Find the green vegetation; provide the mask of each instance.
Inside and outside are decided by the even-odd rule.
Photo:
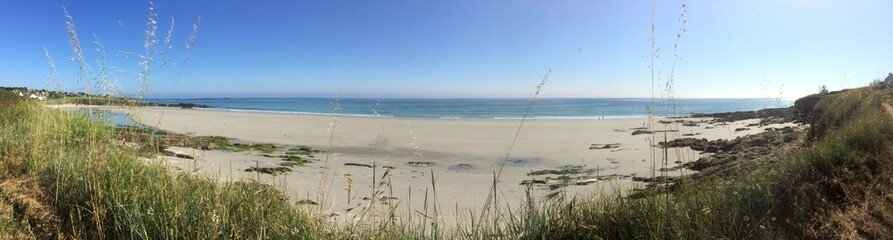
[[[628,239],[651,238],[746,238],[750,239],[848,237],[879,238],[893,233],[893,198],[885,191],[893,186],[893,166],[889,157],[893,151],[893,107],[893,90],[863,88],[811,97],[814,103],[797,103],[803,112],[811,113],[809,132],[797,137],[801,140],[784,159],[748,165],[733,175],[681,182],[664,191],[648,191],[633,199],[617,195],[596,200],[570,201],[557,195],[545,202],[529,197],[524,206],[486,219],[458,225],[451,230],[435,232],[418,229],[423,223],[394,220],[339,228],[323,222],[288,201],[281,192],[266,185],[248,182],[221,182],[192,175],[171,173],[163,167],[140,160],[138,152],[111,141],[122,133],[176,136],[149,130],[111,128],[86,116],[49,109],[0,91],[0,182],[0,237],[11,238],[183,238],[197,239],[220,238],[270,238],[274,239],[353,238],[580,238]],[[221,137],[189,137],[183,146],[241,151],[274,152],[277,146],[266,144],[234,144]],[[321,151],[303,147],[288,149],[285,156],[297,165]]]
[[[144,128],[111,128],[83,114],[51,110],[0,88],[0,238],[7,239],[318,239],[412,239],[430,238],[487,239],[718,239],[839,238],[881,238],[893,235],[893,196],[887,190],[893,186],[893,120],[893,89],[865,88],[833,93],[823,87],[818,94],[801,99],[797,105],[811,125],[806,134],[785,136],[785,141],[796,142],[785,157],[743,166],[733,175],[678,182],[671,187],[635,193],[635,199],[622,192],[593,200],[565,199],[562,193],[551,195],[544,202],[529,195],[520,209],[502,209],[497,201],[498,189],[492,189],[492,212],[460,219],[454,228],[439,227],[436,184],[433,171],[431,177],[433,211],[430,216],[426,190],[424,217],[405,220],[390,216],[367,217],[368,221],[335,227],[324,218],[297,206],[275,188],[254,182],[223,182],[187,173],[173,173],[161,165],[149,163],[140,158],[159,155],[166,146],[274,153],[278,146],[271,144],[239,144],[220,136],[188,136]],[[92,96],[91,78],[106,86],[110,81],[89,71],[71,17],[66,10],[66,25],[75,54],[73,61],[81,65],[78,76],[88,93],[75,95],[50,94],[48,103],[145,106],[130,98]],[[138,96],[142,99],[151,80],[154,55],[158,54],[155,13],[150,10]],[[300,146],[286,151],[281,166],[249,169],[279,175],[306,163],[320,151]],[[651,51],[652,94],[655,84],[656,33],[652,25]],[[381,194],[388,171],[378,176],[372,166],[373,193]],[[673,99],[675,56],[665,91]],[[194,24],[180,72],[188,59],[198,26]],[[684,5],[677,42],[686,31]],[[431,162],[408,162],[412,166],[429,166]],[[653,95],[648,118],[655,114]],[[118,141],[141,144],[136,149]],[[537,94],[548,77],[548,73],[536,89]],[[392,214],[395,206],[383,199],[387,204]],[[576,172],[591,171],[580,167]]]
[[[11,92],[1,89],[0,90],[0,101],[10,101],[14,100],[19,99],[19,96],[16,95]]]
[[[767,164],[749,166],[731,176],[677,184],[671,191],[654,193],[644,198],[635,199],[616,197],[567,204],[561,203],[538,205],[531,201],[520,213],[518,218],[503,227],[486,229],[487,233],[503,236],[531,238],[630,239],[714,239],[719,238],[740,239],[815,238],[883,238],[893,232],[893,200],[887,191],[893,184],[893,163],[889,157],[893,148],[893,109],[886,106],[893,97],[892,90],[863,88],[821,96],[815,105],[803,111],[812,112],[810,138],[783,158]]]
[[[90,105],[103,105],[126,106],[138,106],[142,105],[139,102],[132,99],[125,98],[111,97],[89,96],[76,96],[78,97],[54,98],[48,98],[51,99],[46,102],[49,104],[67,104]]]
[[[172,146],[187,147],[208,150],[223,150],[236,152],[253,151],[264,153],[271,153],[277,150],[277,145],[262,143],[263,144],[249,143],[244,144],[240,143],[232,143],[228,138],[217,136],[201,136],[195,137],[179,134],[169,134],[171,133],[159,137],[161,141],[165,144],[163,145]]]
[[[2,199],[16,209],[13,220],[0,222],[3,237],[15,238],[31,234],[41,239],[61,237],[83,239],[121,238],[166,239],[176,238],[191,239],[229,238],[246,239],[281,239],[337,237],[325,231],[325,225],[317,223],[288,201],[281,192],[262,184],[247,182],[221,182],[191,175],[173,175],[162,166],[147,163],[125,148],[112,142],[115,130],[86,116],[73,115],[60,111],[49,109],[32,102],[16,102],[4,101],[0,106],[0,173]],[[0,219],[10,219],[3,216],[5,212],[0,211]]]

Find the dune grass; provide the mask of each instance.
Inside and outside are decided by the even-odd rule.
[[[890,152],[893,147],[893,121],[882,105],[890,102],[893,91],[863,88],[834,95],[823,96],[815,107],[811,129],[819,137],[803,142],[783,158],[743,169],[730,177],[714,178],[694,183],[682,183],[668,193],[660,193],[638,199],[613,197],[567,204],[529,205],[521,210],[522,219],[506,227],[513,237],[537,239],[545,238],[602,239],[766,239],[789,238],[851,238],[875,238],[887,236],[893,228],[893,198],[885,189],[893,187]]]
[[[746,166],[730,176],[708,178],[695,182],[684,181],[665,191],[648,192],[643,197],[631,198],[622,192],[606,193],[604,197],[557,198],[544,200],[529,196],[519,208],[501,210],[493,192],[493,210],[487,209],[450,228],[439,225],[436,215],[436,183],[432,174],[433,217],[429,217],[428,203],[421,218],[390,218],[386,221],[336,226],[291,203],[283,193],[270,186],[254,182],[224,182],[191,173],[172,173],[164,167],[139,158],[145,154],[130,148],[119,139],[116,130],[85,115],[50,109],[0,89],[0,238],[147,239],[551,239],[714,239],[841,238],[879,238],[890,235],[893,226],[893,197],[886,190],[893,186],[890,157],[893,140],[893,123],[885,103],[893,103],[893,91],[888,89],[862,88],[839,93],[815,96],[817,102],[801,110],[811,113],[809,130],[784,157]],[[138,100],[143,98],[151,76],[156,48],[148,45],[141,67]],[[66,11],[68,31],[81,69],[78,77],[83,79],[90,94],[89,75],[71,17]],[[73,103],[134,105],[127,99],[86,97],[58,100]],[[652,28],[652,87],[654,83],[655,33]],[[155,43],[155,25],[150,24],[145,41]],[[648,109],[650,127],[654,108],[653,99]],[[208,139],[216,145],[229,146],[221,139]],[[149,22],[154,24],[155,12],[150,9]],[[191,48],[197,25],[186,48]],[[333,119],[332,135],[338,119]]]
[[[326,225],[321,225],[289,202],[281,192],[269,186],[251,182],[220,182],[191,174],[173,175],[162,166],[149,163],[114,141],[114,129],[86,116],[49,109],[32,102],[0,103],[0,147],[3,183],[0,187],[6,198],[17,208],[25,209],[23,218],[35,227],[35,234],[41,238],[69,237],[78,239],[129,238],[155,239],[160,238],[206,239],[217,238],[254,239],[297,239],[337,237],[326,232]]]
[[[893,99],[893,89],[862,88],[819,96],[817,103],[809,107],[811,128],[784,157],[746,166],[730,176],[707,178],[694,182],[683,181],[666,191],[650,192],[639,198],[626,197],[621,193],[599,198],[586,198],[542,200],[529,197],[520,208],[501,211],[482,220],[461,223],[455,227],[431,229],[432,221],[396,219],[374,223],[336,226],[309,214],[289,201],[284,194],[270,186],[252,182],[223,182],[188,173],[172,173],[162,166],[140,159],[138,154],[117,139],[115,130],[85,115],[54,110],[0,91],[0,195],[0,236],[48,238],[63,237],[81,239],[123,238],[332,239],[414,239],[437,238],[468,239],[492,238],[505,239],[668,239],[698,239],[711,238],[752,239],[847,237],[877,238],[890,235],[893,224],[893,198],[886,190],[893,186],[890,157],[893,146]]]

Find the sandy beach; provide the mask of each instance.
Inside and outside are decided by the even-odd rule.
[[[732,138],[762,132],[764,128],[790,126],[785,123],[739,130],[760,120],[754,119],[721,124],[707,123],[707,119],[684,119],[698,124],[684,127],[682,123],[653,123],[656,130],[673,129],[677,132],[632,135],[636,129],[647,126],[648,119],[554,120],[527,120],[519,131],[520,120],[413,119],[324,116],[152,107],[133,109],[114,107],[95,107],[101,109],[125,113],[140,123],[168,131],[205,136],[223,136],[247,143],[271,143],[284,146],[307,146],[325,151],[314,156],[318,160],[302,167],[294,167],[292,172],[275,176],[244,171],[251,167],[277,167],[283,161],[254,152],[233,152],[173,147],[168,150],[194,156],[195,160],[161,156],[162,163],[181,171],[196,172],[222,180],[256,180],[271,184],[287,193],[293,201],[314,200],[320,205],[305,205],[320,211],[338,221],[355,221],[362,217],[372,198],[379,199],[375,211],[384,211],[389,200],[396,208],[398,216],[411,212],[433,213],[435,205],[442,221],[451,222],[457,214],[466,215],[480,212],[491,189],[494,175],[502,169],[498,184],[500,205],[515,206],[526,198],[527,186],[520,184],[525,180],[555,178],[559,175],[527,175],[535,171],[575,168],[584,170],[586,181],[553,190],[544,185],[534,185],[530,193],[538,199],[555,192],[566,193],[566,198],[595,198],[602,195],[620,193],[643,183],[631,181],[633,177],[647,177],[663,174],[672,176],[692,173],[684,168],[661,172],[663,149],[650,146],[654,135],[653,144],[686,136],[711,140]],[[687,148],[669,148],[666,168],[672,168],[698,159],[701,153]],[[390,183],[378,186],[386,169],[388,174],[383,180]],[[426,166],[413,165],[409,162],[431,162]],[[501,166],[515,140],[507,162]],[[368,167],[363,165],[375,165],[375,171]],[[380,191],[373,193],[372,184]]]

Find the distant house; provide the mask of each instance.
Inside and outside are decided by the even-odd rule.
[[[31,93],[28,98],[40,100],[45,100],[47,95],[41,92],[36,92],[38,93]]]

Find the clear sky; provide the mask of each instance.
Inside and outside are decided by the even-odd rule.
[[[678,19],[682,3],[687,4],[687,33],[679,41],[674,87],[676,97],[704,98],[747,97],[793,98],[815,92],[822,84],[831,89],[860,86],[893,71],[893,1],[767,0],[727,1],[700,0],[690,1],[464,1],[234,1],[200,0],[192,1],[156,1],[159,40],[163,42],[173,17],[174,21],[173,49],[158,58],[178,65],[153,66],[150,97],[289,97],[336,96],[341,88],[346,97],[527,97],[547,70],[552,69],[551,77],[541,93],[543,97],[650,97],[652,89],[649,66],[652,5],[659,53],[655,66],[659,82],[665,82],[673,65],[673,44],[680,26]],[[32,1],[0,0],[0,86],[46,87],[49,68],[44,52],[45,47],[55,61],[66,91],[83,91],[84,86],[76,81],[78,64],[67,61],[72,55],[62,5],[70,11],[89,64],[96,70],[100,56],[92,42],[97,38],[105,47],[108,66],[115,66],[117,79],[128,94],[136,92],[149,3],[144,1]],[[198,15],[202,18],[197,41],[179,83],[173,87],[184,56],[183,46]]]

